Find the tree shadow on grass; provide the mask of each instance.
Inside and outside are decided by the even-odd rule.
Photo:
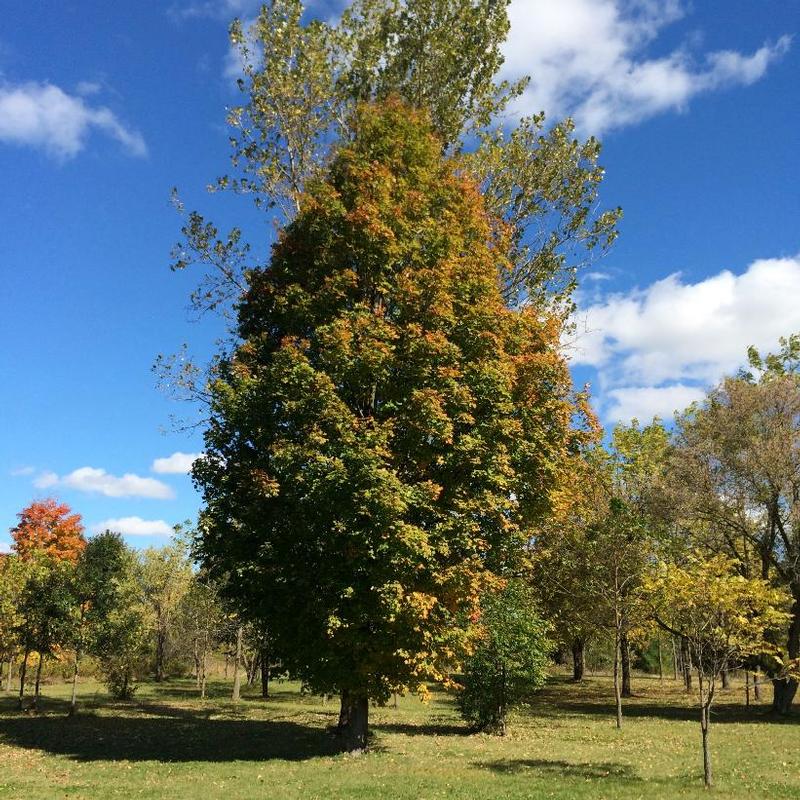
[[[442,723],[416,724],[405,723],[378,723],[371,725],[372,730],[379,732],[400,734],[410,736],[467,736],[473,734],[474,730],[465,725]]]
[[[712,722],[717,723],[749,723],[796,724],[800,723],[800,715],[794,713],[786,716],[772,714],[768,708],[760,707],[747,709],[742,704],[718,702],[712,708]],[[636,701],[623,704],[623,718],[657,718],[674,721],[685,721],[700,722],[700,707]],[[613,698],[606,702],[595,701],[579,702],[568,700],[561,702],[550,698],[545,706],[532,703],[533,712],[540,715],[557,717],[567,714],[613,717],[616,713]]]
[[[474,766],[506,774],[513,774],[520,773],[530,770],[547,773],[555,773],[561,776],[589,779],[609,777],[631,781],[637,781],[641,780],[631,767],[626,765],[608,762],[588,763],[576,763],[559,760],[533,759],[515,759],[475,763]]]
[[[209,712],[199,713],[162,706],[145,705],[123,709],[116,716],[83,712],[72,718],[51,715],[29,716],[20,715],[0,717],[0,741],[15,746],[40,750],[82,761],[111,760],[185,762],[263,761],[276,759],[296,761],[337,754],[338,750],[334,737],[323,729],[288,720],[212,719]]]

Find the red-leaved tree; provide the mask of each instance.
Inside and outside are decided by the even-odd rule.
[[[20,558],[24,560],[31,557],[34,552],[42,552],[55,558],[75,562],[87,543],[83,535],[84,529],[80,515],[72,512],[70,507],[51,498],[33,502],[18,514],[19,522],[11,531],[14,542],[14,549]]]

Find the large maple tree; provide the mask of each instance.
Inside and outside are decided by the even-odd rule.
[[[529,521],[544,509],[559,462],[573,443],[574,398],[568,369],[559,351],[560,322],[532,303],[513,309],[505,304],[500,286],[511,248],[509,228],[487,212],[479,189],[447,158],[426,114],[393,101],[362,107],[354,123],[355,137],[339,149],[324,180],[315,181],[301,199],[299,214],[281,235],[268,269],[251,270],[239,314],[239,346],[218,364],[203,458],[193,470],[205,500],[198,545],[206,567],[226,579],[227,592],[254,616],[267,620],[284,664],[316,692],[341,692],[347,748],[362,749],[366,745],[368,700],[385,701],[393,691],[420,690],[428,680],[441,680],[454,665],[465,634],[460,622],[478,610],[481,592],[515,567],[524,550]]]

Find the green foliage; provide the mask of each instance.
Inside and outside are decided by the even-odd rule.
[[[140,584],[143,604],[147,611],[147,623],[153,643],[155,680],[162,680],[176,639],[175,623],[179,619],[182,600],[189,588],[192,578],[192,572],[185,546],[179,542],[160,548],[149,548],[141,552],[139,559],[138,579]]]
[[[578,268],[613,243],[621,210],[598,211],[598,191],[604,172],[599,163],[600,145],[594,138],[578,143],[571,119],[546,129],[543,114],[522,119],[514,130],[508,131],[508,104],[522,93],[528,79],[511,84],[497,79],[503,62],[502,47],[509,30],[506,0],[355,0],[335,23],[307,18],[302,0],[269,0],[249,29],[236,20],[229,31],[244,70],[239,85],[244,101],[230,112],[233,174],[220,178],[214,188],[245,193],[284,223],[300,212],[300,196],[327,168],[336,152],[335,143],[353,138],[357,104],[398,98],[411,108],[425,111],[444,151],[465,154],[458,165],[481,185],[489,212],[507,223],[512,236],[511,260],[498,263],[507,303],[514,305],[530,297],[555,303],[566,313]],[[174,250],[173,270],[200,262],[207,273],[191,301],[197,311],[228,309],[246,291],[245,267],[257,260],[238,227],[225,234],[194,211],[183,226],[184,241]],[[190,394],[199,394],[192,364],[170,383],[192,383]]]
[[[24,573],[24,580],[17,599],[17,611],[18,617],[17,630],[23,649],[36,651],[41,655],[50,655],[57,646],[64,646],[71,641],[76,621],[75,612],[76,607],[72,575],[74,567],[71,562],[34,551],[28,558]]]
[[[316,691],[348,690],[383,701],[395,690],[422,689],[426,680],[443,678],[464,638],[455,621],[470,610],[491,578],[518,563],[530,520],[546,508],[557,464],[578,438],[571,426],[575,408],[569,372],[559,352],[560,323],[535,305],[512,311],[502,302],[496,267],[507,259],[506,229],[486,214],[476,186],[454,172],[425,116],[393,101],[360,111],[354,141],[340,149],[325,180],[313,182],[298,215],[277,244],[270,269],[249,272],[249,291],[239,310],[240,347],[222,365],[213,389],[212,419],[205,435],[205,456],[192,472],[206,499],[197,548],[205,564],[250,618],[267,620],[281,658]]]
[[[102,570],[107,574],[101,598],[102,612],[93,617],[92,644],[92,653],[98,658],[108,687],[113,697],[127,700],[135,691],[134,680],[143,667],[148,649],[148,629],[146,623],[147,610],[144,604],[140,584],[140,567],[135,553],[125,546],[120,549],[110,539],[106,539],[108,559],[102,558]]]
[[[474,633],[475,639],[472,652],[464,661],[462,685],[458,695],[458,705],[463,717],[481,729],[488,729],[504,733],[507,711],[531,696],[534,691],[543,685],[549,660],[548,653],[552,646],[548,638],[548,625],[539,617],[533,593],[522,581],[514,579],[508,582],[505,588],[484,597]]]

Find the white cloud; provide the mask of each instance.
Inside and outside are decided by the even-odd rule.
[[[218,19],[229,21],[236,17],[256,11],[262,4],[264,0],[199,0],[195,2],[177,3],[170,7],[168,14],[175,19],[206,18]]]
[[[0,542],[0,553],[8,553],[12,552],[10,544],[5,542]]]
[[[199,453],[191,453],[175,452],[171,456],[155,459],[151,467],[152,471],[159,474],[186,474],[190,472],[193,462],[202,455]]]
[[[634,418],[642,422],[648,422],[655,416],[668,420],[677,411],[682,411],[693,402],[702,399],[704,391],[698,388],[679,384],[678,385],[659,387],[628,387],[610,390],[607,395],[613,400],[606,416],[613,421],[628,422]]]
[[[34,486],[43,489],[57,486],[90,493],[98,493],[108,497],[138,497],[160,499],[170,499],[174,497],[174,492],[169,486],[153,478],[127,473],[122,476],[114,476],[103,469],[86,466],[60,477],[52,472],[45,472],[34,481]]]
[[[578,312],[579,325],[588,329],[577,341],[575,363],[601,367],[616,366],[629,379],[653,384],[669,380],[691,379],[712,381],[742,364],[747,346],[774,347],[779,337],[800,329],[800,259],[799,255],[792,258],[761,259],[754,262],[740,276],[726,270],[696,283],[683,283],[678,272],[658,281],[646,289],[613,295]]]
[[[510,7],[511,31],[504,50],[506,58],[504,72],[507,77],[532,76],[531,84],[520,104],[526,114],[545,110],[552,119],[572,114],[581,132],[595,134],[644,120],[662,112],[684,110],[691,99],[702,93],[734,85],[748,85],[762,78],[770,64],[787,52],[792,37],[784,36],[774,43],[765,43],[751,55],[728,50],[694,55],[686,45],[657,58],[647,57],[646,49],[666,27],[686,14],[686,3],[674,0],[514,0]]]
[[[0,142],[40,148],[53,157],[64,160],[73,157],[85,147],[87,138],[93,130],[98,130],[118,141],[130,155],[142,157],[147,154],[147,147],[141,134],[123,125],[113,112],[106,107],[89,105],[83,97],[70,95],[55,85],[31,82],[17,85],[0,84]]]
[[[11,470],[9,474],[13,477],[30,476],[35,472],[35,467],[31,466],[23,466]]]
[[[169,536],[173,534],[173,528],[162,520],[145,520],[137,516],[111,518],[95,524],[91,526],[92,532],[96,534],[102,533],[107,530],[130,536]]]
[[[54,486],[58,483],[59,479],[56,473],[50,471],[46,471],[41,473],[34,479],[33,484],[37,489],[46,489]]]
[[[643,289],[610,296],[580,308],[577,314],[578,333],[571,359],[574,365],[592,366],[599,370],[602,396],[613,403],[606,416],[649,418],[651,409],[670,415],[672,403],[697,399],[697,390],[733,372],[746,361],[746,350],[750,344],[764,350],[774,350],[780,337],[800,330],[800,255],[793,257],[756,260],[738,275],[726,270],[695,283],[685,283],[677,272]]]

